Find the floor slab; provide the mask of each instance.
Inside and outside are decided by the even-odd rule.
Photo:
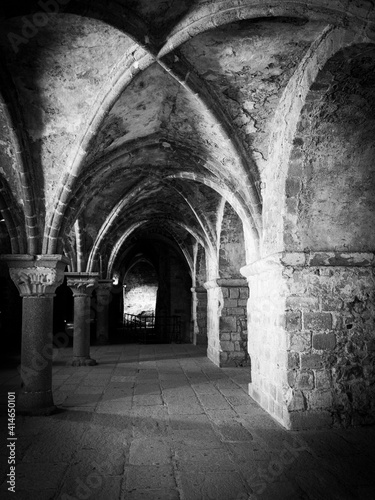
[[[16,417],[16,494],[8,492],[7,475],[9,471],[6,420],[6,399],[8,391],[18,390],[19,378],[17,370],[9,368],[0,372],[0,391],[2,415],[0,423],[0,498],[5,499],[70,500],[79,498],[106,500],[156,499],[191,500],[316,500],[375,499],[375,427],[344,430],[291,432],[284,429],[256,404],[245,392],[250,375],[248,368],[220,369],[207,359],[203,347],[182,344],[154,345],[128,344],[92,347],[92,357],[98,361],[97,367],[70,367],[72,352],[70,348],[58,350],[53,367],[54,398],[59,410],[49,417]]]

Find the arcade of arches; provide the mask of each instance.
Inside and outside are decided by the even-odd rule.
[[[249,373],[249,395],[288,429],[359,425],[375,422],[375,25],[374,1],[324,0],[259,2],[252,0],[59,0],[19,2],[2,1],[0,63],[0,226],[2,341],[14,346],[22,335],[22,385],[18,401],[20,411],[45,414],[53,408],[51,355],[52,331],[62,317],[63,303],[74,303],[73,364],[92,364],[87,315],[96,296],[97,341],[108,342],[116,307],[116,286],[122,288],[125,277],[148,266],[152,283],[157,286],[156,313],[182,317],[182,341],[207,345],[207,356],[218,366],[235,366]]]

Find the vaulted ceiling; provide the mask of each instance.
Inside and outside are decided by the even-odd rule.
[[[53,253],[75,243],[74,223],[78,219],[83,229],[86,258],[94,262],[98,252],[109,255],[117,244],[119,256],[128,235],[135,231],[140,236],[159,230],[192,254],[194,241],[215,248],[218,210],[223,199],[232,205],[255,242],[262,237],[262,188],[272,166],[270,158],[275,136],[275,121],[288,86],[316,44],[332,26],[339,28],[352,22],[354,34],[371,10],[371,1],[357,8],[352,2],[279,2],[268,4],[248,0],[196,1],[155,0],[19,2],[13,0],[2,2],[1,32],[0,173],[2,184],[0,201],[15,251]]]

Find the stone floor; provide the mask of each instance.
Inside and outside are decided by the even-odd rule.
[[[310,432],[288,432],[272,420],[246,393],[249,374],[247,369],[219,369],[206,358],[201,348],[189,345],[144,345],[128,344],[92,348],[92,356],[99,362],[98,366],[74,368],[67,364],[71,357],[71,349],[58,350],[54,365],[54,397],[60,411],[49,417],[16,417],[16,494],[7,491],[8,454],[5,418],[1,419],[0,480],[0,497],[33,500],[62,499],[190,500],[305,499],[314,500],[375,499],[375,428]],[[17,372],[4,369],[1,373],[1,411],[6,411],[7,394],[18,382]]]

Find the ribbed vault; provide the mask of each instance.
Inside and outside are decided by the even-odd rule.
[[[0,85],[5,91],[1,103],[2,136],[5,146],[1,151],[3,184],[1,204],[13,251],[61,252],[65,248],[80,256],[80,267],[94,268],[99,257],[107,263],[122,251],[128,237],[141,230],[144,236],[154,225],[170,232],[170,237],[186,254],[193,255],[193,244],[201,243],[212,254],[217,253],[220,230],[219,207],[226,201],[237,214],[243,227],[247,263],[256,260],[262,253],[262,244],[266,242],[267,251],[283,243],[279,233],[283,222],[279,215],[282,202],[273,193],[283,193],[288,160],[298,118],[311,83],[309,79],[335,52],[352,44],[373,39],[373,11],[369,3],[361,6],[343,1],[331,5],[319,0],[307,2],[282,1],[272,4],[248,0],[199,2],[193,1],[72,1],[57,3],[55,11],[41,13],[40,2],[3,2],[1,47],[3,71]],[[75,222],[79,220],[79,252],[77,246]]]

